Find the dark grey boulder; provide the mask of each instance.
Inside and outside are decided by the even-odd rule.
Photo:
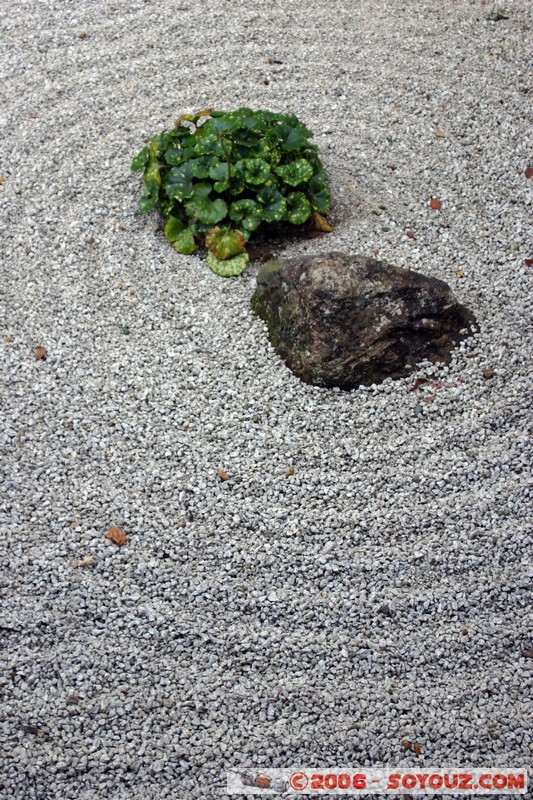
[[[275,350],[298,377],[310,384],[347,389],[381,382],[388,377],[397,378],[408,375],[420,361],[449,362],[452,347],[470,333],[475,322],[473,315],[459,303],[445,282],[368,258],[334,252],[269,262],[259,272],[256,290],[252,299],[252,308],[267,324],[270,340]]]

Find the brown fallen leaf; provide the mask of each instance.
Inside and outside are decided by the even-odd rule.
[[[315,212],[310,219],[310,227],[319,231],[326,232],[331,232],[335,230],[334,226],[330,224],[328,220],[324,216],[317,212]]]
[[[438,129],[434,131],[434,135],[438,138],[442,138],[441,139],[445,138],[445,134],[441,131]]]
[[[418,757],[421,753],[421,746],[417,741],[415,744],[414,742],[413,749],[414,752]]]
[[[47,734],[42,730],[33,725],[29,724],[24,724],[20,727],[22,727],[23,732],[37,736],[41,738]]]
[[[525,265],[529,267],[533,266],[533,258],[525,258],[524,261]]]
[[[489,368],[488,368],[483,371],[483,377],[486,379],[490,379],[494,377],[495,373],[493,369]]]
[[[414,391],[416,390],[422,385],[428,382],[429,378],[422,376],[417,378],[416,378],[412,386],[411,385],[410,391]]]
[[[429,202],[430,207],[435,210],[440,210],[441,206],[442,205],[440,200],[436,198],[431,198]]]
[[[306,231],[307,238],[311,239],[318,238],[324,235],[324,232],[313,228],[308,228]]]
[[[6,182],[5,181],[4,177],[0,176],[0,185],[2,185]]]
[[[521,657],[532,659],[533,659],[533,649],[528,648],[521,651]]]
[[[407,230],[406,232],[406,236],[411,239],[415,238],[414,237],[414,233],[410,230]]]
[[[288,468],[285,473],[285,477],[289,477],[294,475],[295,471],[293,466],[292,466]]]
[[[218,476],[220,480],[224,482],[229,480],[229,476],[226,472],[221,469],[217,470],[217,476]]]
[[[528,166],[525,171],[525,177],[529,179],[533,177],[533,166]]]
[[[106,534],[106,538],[112,541],[119,546],[124,545],[128,540],[124,533],[117,527],[111,527]]]
[[[45,360],[47,356],[47,352],[45,348],[41,346],[41,347],[36,348],[35,353],[35,360]]]
[[[401,742],[401,743],[404,750],[410,750],[412,747],[412,743],[410,740],[406,739]]]

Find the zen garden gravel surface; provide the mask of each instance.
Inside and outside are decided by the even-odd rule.
[[[528,66],[532,13],[527,0],[505,1],[503,20],[488,21],[489,3],[315,0],[311,3],[271,0],[255,8],[242,0],[70,3],[5,0],[2,11],[2,221],[3,469],[1,549],[0,797],[4,800],[168,800],[225,798],[225,770],[234,767],[349,766],[426,768],[430,766],[532,767],[527,709],[531,672],[528,540],[528,364],[532,243]],[[296,114],[313,130],[331,180],[333,233],[318,239],[292,237],[272,244],[279,256],[335,249],[376,256],[445,280],[478,318],[479,332],[456,351],[450,366],[419,367],[429,381],[413,389],[414,377],[345,393],[302,385],[275,355],[249,305],[259,261],[237,279],[219,279],[206,268],[205,255],[179,256],[164,239],[157,217],[136,215],[142,180],[128,169],[144,138],[172,125],[178,114],[208,106],[229,110],[243,105]],[[110,526],[119,526],[129,539],[122,548],[105,538]]]

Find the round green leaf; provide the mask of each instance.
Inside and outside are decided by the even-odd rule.
[[[152,182],[160,186],[161,184],[161,177],[160,170],[161,164],[156,157],[150,157],[144,172],[144,179],[147,184]]]
[[[286,213],[286,217],[288,221],[296,225],[302,224],[304,222],[309,218],[312,212],[311,206],[305,195],[301,192],[293,192],[287,196],[286,201],[287,212]]]
[[[204,179],[209,177],[210,170],[213,164],[218,163],[215,155],[207,155],[192,159],[190,161],[192,168],[192,174],[194,178]]]
[[[266,160],[259,158],[249,158],[243,160],[244,168],[244,179],[246,183],[253,185],[260,185],[264,183],[270,172],[270,166]]]
[[[224,200],[220,198],[212,200],[208,197],[212,187],[208,182],[195,185],[191,199],[186,203],[185,208],[188,215],[196,218],[205,224],[214,225],[223,219],[228,214],[228,208]]]
[[[167,219],[164,226],[164,234],[169,242],[174,242],[185,228],[181,220],[171,215]]]
[[[230,179],[230,193],[234,196],[242,193],[245,189],[244,174],[244,165],[242,160],[232,164]]]
[[[227,163],[225,162],[216,161],[211,167],[209,173],[209,177],[215,182],[214,186],[216,192],[220,193],[226,190],[229,186],[230,169]]]
[[[180,253],[186,255],[190,255],[197,249],[197,245],[195,241],[194,236],[191,230],[188,228],[182,231],[173,242],[173,247]]]
[[[164,156],[166,163],[172,166],[176,166],[182,163],[183,159],[183,150],[179,147],[174,147],[169,149],[165,152]]]
[[[330,195],[329,190],[325,189],[318,193],[314,194],[310,193],[310,198],[313,209],[319,212],[325,212],[329,210],[330,206]]]
[[[199,237],[203,237],[209,231],[212,226],[208,224],[201,222],[196,218],[191,218],[188,226],[195,236]]]
[[[145,193],[139,202],[138,208],[141,213],[145,213],[154,209],[158,200],[158,185],[154,182],[149,183],[145,182]]]
[[[217,227],[211,229],[206,237],[206,246],[219,260],[226,260],[243,252],[245,248],[245,239],[242,233],[237,230],[230,230]]]
[[[165,190],[169,198],[177,199],[182,202],[193,194],[192,173],[192,164],[188,162],[169,170],[165,184]]]
[[[229,215],[232,220],[240,223],[240,227],[250,230],[254,230],[260,226],[262,210],[259,204],[250,199],[244,199],[233,202],[230,207]]]
[[[285,122],[273,126],[269,135],[270,140],[279,144],[282,150],[288,152],[292,152],[305,149],[308,144],[308,137],[313,134],[303,125],[297,121],[294,123]]]
[[[210,133],[206,124],[197,130],[196,135],[196,142],[194,146],[194,152],[198,155],[214,155],[220,158],[226,157],[231,153],[232,145],[228,139],[225,139],[223,144],[218,133]]]
[[[282,194],[273,187],[266,187],[258,191],[257,198],[262,208],[261,213],[262,219],[269,223],[281,221],[284,217],[286,209],[286,201]]]
[[[264,159],[270,162],[273,150],[272,144],[268,142],[267,138],[262,138],[253,143],[253,150],[255,157]]]
[[[327,176],[323,170],[318,170],[310,179],[307,188],[307,192],[314,210],[322,213],[327,211],[330,206],[330,192],[329,192]]]
[[[210,127],[210,132],[224,134],[231,134],[239,128],[240,122],[231,114],[224,114],[222,111],[216,118],[214,113],[213,118],[209,121]]]
[[[208,252],[207,257],[207,262],[210,269],[217,275],[225,277],[232,277],[240,275],[246,268],[249,262],[249,257],[247,251],[226,260],[218,259],[212,252]]]
[[[274,167],[274,171],[280,176],[285,183],[292,186],[296,186],[309,180],[313,174],[313,167],[306,159],[302,158],[294,161],[286,165]]]
[[[131,164],[131,171],[140,171],[144,168],[148,161],[150,152],[148,147],[144,147],[137,156],[134,157]]]

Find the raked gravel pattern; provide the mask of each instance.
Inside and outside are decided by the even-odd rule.
[[[4,800],[168,800],[225,798],[225,769],[247,763],[257,768],[302,766],[490,766],[531,768],[531,631],[527,517],[531,507],[527,426],[530,417],[531,260],[531,107],[528,90],[532,8],[525,0],[505,0],[503,21],[487,21],[490,4],[480,0],[402,1],[274,0],[259,5],[231,0],[45,2],[4,0],[1,43],[3,382],[1,545],[0,797]],[[304,386],[277,359],[249,306],[258,263],[238,279],[221,279],[209,272],[203,256],[181,257],[164,241],[157,217],[136,215],[141,180],[128,167],[146,137],[170,126],[180,113],[208,106],[231,109],[242,104],[296,113],[312,128],[331,179],[335,233],[321,239],[280,241],[275,253],[291,255],[335,249],[372,255],[445,279],[477,316],[480,332],[457,350],[449,367],[419,367],[431,381],[412,391],[412,378],[345,393]],[[130,541],[121,549],[105,538],[109,526],[121,527]],[[35,348],[46,347],[47,359],[35,360]],[[440,212],[429,207],[430,197],[441,199]],[[419,743],[420,755],[401,743]]]

